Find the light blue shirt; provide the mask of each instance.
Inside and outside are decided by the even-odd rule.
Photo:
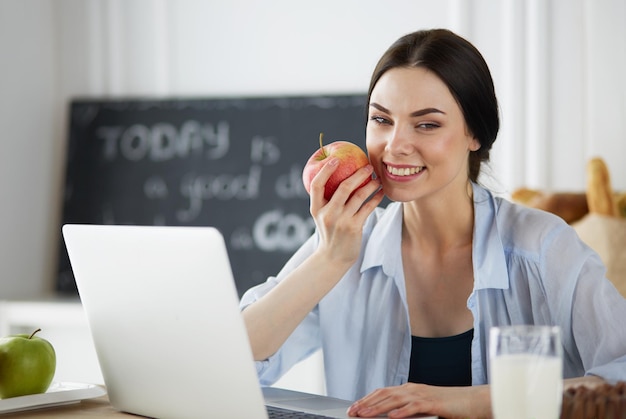
[[[494,196],[488,190],[473,184],[475,217],[473,249],[474,288],[466,304],[474,317],[474,336],[472,346],[472,383],[476,385],[488,383],[488,333],[491,326],[517,324],[540,324],[561,326],[565,378],[594,374],[612,382],[626,379],[626,301],[605,276],[605,268],[598,255],[581,241],[574,230],[560,218],[549,213],[524,207]],[[353,401],[378,388],[406,383],[409,371],[411,339],[401,247],[402,207],[398,202],[373,212],[365,224],[360,259],[302,322],[278,351],[267,360],[256,363],[261,385],[271,385],[294,364],[323,348],[327,393],[332,396]],[[314,234],[291,258],[278,275],[247,291],[240,300],[242,309],[264,295],[314,251],[319,238]]]

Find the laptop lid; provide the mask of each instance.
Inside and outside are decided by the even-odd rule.
[[[243,321],[238,308],[238,297],[222,235],[213,227],[166,227],[79,225],[64,225],[62,231],[79,293],[88,321],[111,404],[119,410],[146,416],[162,418],[190,418],[209,417],[232,418],[263,418],[267,417]]]

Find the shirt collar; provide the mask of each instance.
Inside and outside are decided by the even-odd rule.
[[[472,182],[473,189],[474,209],[473,261],[475,289],[492,288],[509,289],[508,271],[505,257],[505,253],[500,234],[497,217],[498,205],[497,201],[488,190]]]
[[[496,200],[488,190],[472,182],[474,205],[474,215],[475,221],[473,243],[473,260],[475,289],[492,288],[509,289],[509,284],[505,254],[498,226],[497,213],[498,206]],[[401,203],[393,202],[383,211],[376,213],[379,218],[369,234],[367,241],[361,266],[361,272],[373,267],[381,266],[385,274],[395,278],[397,269],[402,267],[401,237],[403,212]]]
[[[381,266],[384,272],[387,276],[394,277],[397,269],[402,267],[401,259],[402,255],[401,250],[402,212],[402,205],[397,202],[391,202],[385,210],[375,213],[378,218],[369,235],[364,252],[364,256],[361,266],[361,272],[373,267]]]

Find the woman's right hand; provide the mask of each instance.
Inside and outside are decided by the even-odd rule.
[[[367,218],[381,202],[384,196],[378,179],[373,179],[363,186],[359,187],[367,178],[371,177],[373,170],[372,166],[368,165],[358,170],[340,184],[330,200],[324,199],[324,191],[326,183],[330,177],[337,169],[340,162],[338,158],[330,158],[311,182],[310,193],[310,211],[316,225],[320,239],[318,251],[325,253],[328,258],[336,262],[351,264],[356,261],[361,248],[362,229]]]

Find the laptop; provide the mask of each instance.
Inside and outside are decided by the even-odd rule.
[[[239,300],[223,236],[215,227],[123,226],[66,224],[62,231],[81,301],[88,321],[110,402],[115,409],[134,414],[158,418],[268,418],[268,410],[274,407],[306,413],[310,416],[345,417],[350,401],[270,387],[260,388],[247,335],[239,307]]]

